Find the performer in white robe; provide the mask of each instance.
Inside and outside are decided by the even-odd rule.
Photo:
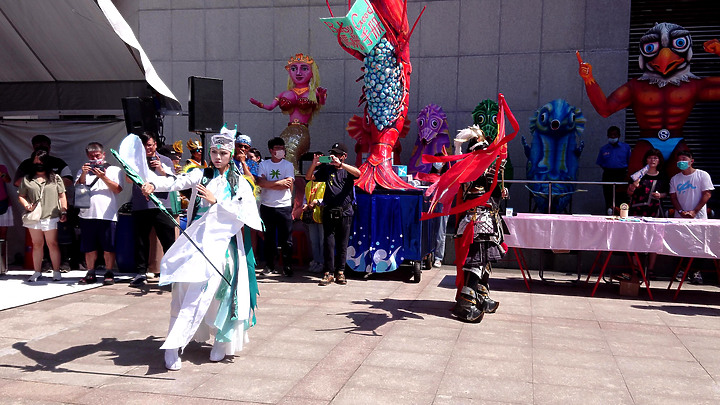
[[[186,237],[182,235],[165,254],[161,263],[160,285],[173,284],[169,334],[161,349],[165,350],[165,366],[171,370],[179,370],[181,366],[180,353],[191,340],[208,341],[212,332],[216,336],[210,355],[210,361],[220,361],[227,355],[232,355],[241,350],[247,339],[247,329],[254,324],[254,313],[257,289],[253,265],[248,269],[242,232],[243,224],[261,231],[262,225],[250,183],[239,174],[232,160],[234,138],[221,133],[212,137],[210,152],[213,168],[193,170],[179,176],[160,177],[150,174],[142,188],[146,196],[155,191],[172,191],[192,188],[186,233],[203,251],[212,262],[215,269],[208,261]],[[224,273],[224,280],[216,269]]]

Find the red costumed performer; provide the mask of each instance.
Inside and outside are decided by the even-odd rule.
[[[507,247],[503,241],[504,226],[498,212],[498,197],[507,198],[507,190],[502,186],[496,191],[499,173],[503,173],[507,157],[507,142],[514,138],[520,127],[508,107],[503,94],[498,95],[498,133],[494,139],[486,137],[478,126],[474,126],[460,132],[457,141],[469,142],[469,153],[452,156],[439,156],[423,155],[423,162],[428,163],[457,161],[454,165],[445,173],[427,190],[426,195],[432,196],[428,213],[423,213],[422,220],[438,216],[462,213],[458,226],[456,244],[456,285],[458,289],[453,314],[463,321],[472,322],[480,322],[486,313],[495,313],[499,303],[489,298],[488,281],[491,269],[490,263],[496,261],[506,253]],[[513,127],[513,132],[505,136],[505,114]],[[461,191],[461,202],[451,208],[452,199]],[[432,213],[438,203],[442,203],[443,209],[441,213]]]

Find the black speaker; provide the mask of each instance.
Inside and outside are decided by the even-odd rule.
[[[219,132],[223,124],[223,81],[220,79],[192,76],[188,77],[189,87],[189,132]]]
[[[158,134],[158,114],[152,97],[127,97],[122,99],[122,103],[127,132],[139,135],[146,131]]]

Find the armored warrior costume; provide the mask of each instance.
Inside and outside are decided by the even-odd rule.
[[[503,245],[503,234],[507,229],[498,212],[500,199],[502,195],[502,188],[496,188],[486,204],[466,211],[458,225],[456,237],[462,239],[472,237],[462,271],[458,271],[458,291],[456,297],[457,302],[452,311],[455,316],[464,321],[471,322],[481,322],[485,313],[495,313],[500,303],[490,298],[488,282],[491,271],[491,263],[496,262],[505,255],[506,249]],[[477,180],[464,184],[463,200],[468,201],[479,197],[489,189],[495,176],[495,164],[491,164],[487,170]],[[477,143],[474,138],[469,145],[471,150]],[[500,171],[504,170],[506,161],[503,159]],[[467,230],[468,225],[473,228]]]

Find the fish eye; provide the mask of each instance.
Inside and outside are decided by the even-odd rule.
[[[497,115],[493,115],[491,121],[492,119],[492,123],[494,124],[497,124]]]
[[[659,48],[659,43],[657,42],[649,42],[651,43],[647,43],[642,46],[642,52],[645,54],[653,54],[657,52]]]
[[[478,123],[476,124],[481,125],[485,123],[485,116],[481,115],[480,115],[477,117]]]
[[[546,123],[547,121],[548,116],[547,112],[543,112],[540,116],[539,118],[541,123]]]
[[[436,119],[432,119],[430,123],[432,128],[437,128],[439,124],[439,121]]]
[[[418,118],[417,122],[419,127],[423,127],[425,125],[425,121],[424,118]]]
[[[687,47],[689,43],[687,37],[678,37],[680,38],[675,38],[672,43],[673,48],[678,49],[683,49]]]

